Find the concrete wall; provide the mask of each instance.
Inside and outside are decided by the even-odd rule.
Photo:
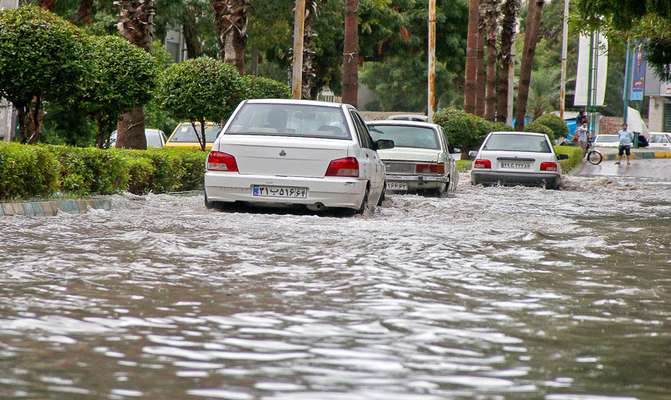
[[[667,101],[665,97],[657,96],[650,96],[648,122],[648,127],[649,131],[654,132],[659,132],[663,131],[664,105]]]

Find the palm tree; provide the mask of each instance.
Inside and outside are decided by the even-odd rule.
[[[485,112],[486,82],[486,74],[484,58],[485,33],[486,29],[485,14],[485,5],[486,0],[481,0],[479,6],[478,31],[477,50],[477,70],[476,93],[476,97],[475,114],[484,118]]]
[[[247,37],[248,15],[250,8],[250,0],[211,0],[211,4],[214,11],[215,19],[215,23],[220,49],[220,58],[229,64],[235,65],[240,73],[244,75],[245,69],[244,55]]]
[[[358,20],[357,16],[359,0],[346,0],[345,5],[345,21],[344,44],[342,79],[343,92],[342,101],[357,107],[358,87],[358,62],[359,57]]]
[[[40,0],[39,3],[40,7],[41,7],[53,12],[55,8],[56,0]]]
[[[318,14],[319,5],[324,0],[307,0],[306,3],[304,27],[304,47],[302,81],[302,99],[308,99],[312,98],[312,90],[315,84],[316,73],[314,60],[316,55],[316,40],[317,34],[314,27]]]
[[[93,18],[94,0],[82,0],[79,5],[75,19],[77,24],[86,25],[91,25],[93,22]]]
[[[154,0],[117,0],[116,4],[120,7],[119,20],[117,24],[117,28],[120,34],[130,42],[146,51],[150,51],[153,35],[153,18],[155,13]],[[146,149],[146,139],[144,130],[145,126],[144,121],[144,112],[143,107],[137,107],[123,114],[117,125],[117,129],[118,133],[116,146],[123,148]]]
[[[468,0],[468,11],[469,9],[468,20],[467,47],[466,52],[465,77],[464,96],[464,110],[469,113],[474,113],[476,104],[477,67],[477,51],[478,35],[479,7],[479,0]]]
[[[497,77],[496,60],[497,51],[496,50],[498,25],[498,16],[499,0],[483,0],[485,28],[484,32],[487,52],[486,83],[485,114],[486,119],[494,121],[496,113],[496,103],[497,99],[496,86]]]
[[[515,130],[522,130],[524,126],[524,120],[527,110],[527,104],[531,74],[536,46],[538,40],[544,0],[529,0],[528,12],[525,30],[524,48],[521,63],[518,93],[515,116]]]
[[[505,0],[502,6],[502,11],[503,17],[501,22],[500,49],[498,56],[499,62],[498,87],[497,92],[497,121],[502,122],[506,122],[508,110],[508,102],[509,72],[512,62],[512,45],[513,47],[517,16],[520,6],[520,0]]]

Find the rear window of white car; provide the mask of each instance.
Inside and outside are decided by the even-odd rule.
[[[351,139],[345,118],[340,108],[305,105],[249,103],[244,105],[236,116],[224,134],[302,137],[336,139]]]
[[[440,150],[440,143],[436,131],[431,128],[416,126],[380,125],[368,125],[370,134],[375,141],[382,139],[394,141],[395,147],[427,149],[433,149]]]
[[[491,135],[485,144],[482,150],[489,151],[508,151],[527,152],[548,153],[552,152],[544,136],[536,136],[510,133],[512,134],[497,134]]]

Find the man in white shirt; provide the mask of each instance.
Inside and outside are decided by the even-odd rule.
[[[616,164],[620,164],[622,158],[626,153],[627,161],[627,165],[631,164],[630,163],[631,151],[631,147],[633,143],[634,138],[634,134],[627,129],[627,125],[628,124],[624,123],[621,130],[618,132],[619,146],[618,155],[617,159]]]

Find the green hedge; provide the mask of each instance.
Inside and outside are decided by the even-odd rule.
[[[534,120],[534,123],[538,123],[550,128],[553,132],[555,138],[565,137],[568,133],[568,127],[566,123],[563,119],[556,115],[549,113],[547,113]]]
[[[566,174],[572,170],[581,163],[584,154],[582,148],[575,146],[555,146],[554,149],[557,154],[565,154],[569,156],[569,159],[560,161],[562,169]]]
[[[171,150],[162,150],[135,151],[111,149],[107,150],[61,146],[33,146],[13,144],[0,144],[0,199],[11,199],[47,197],[60,192],[78,196],[119,193],[127,191],[135,194],[160,193],[202,189],[204,174],[204,166],[207,153],[199,151]]]
[[[538,133],[546,134],[552,143],[554,143],[555,136],[553,131],[551,128],[536,121],[535,121],[525,126],[524,130],[525,132]]]
[[[434,122],[442,127],[450,143],[454,146],[462,148],[462,154],[466,155],[471,150],[478,148],[487,135],[491,132],[498,131],[511,131],[514,129],[503,123],[497,123],[491,122],[479,116],[467,113],[465,111],[453,108],[444,108],[434,115]]]

